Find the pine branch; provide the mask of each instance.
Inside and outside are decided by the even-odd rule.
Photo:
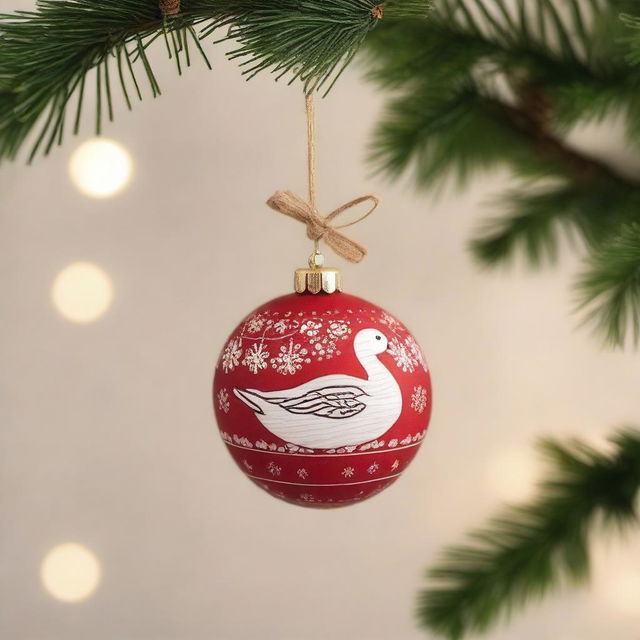
[[[538,498],[527,505],[509,508],[489,522],[487,527],[471,533],[467,545],[448,549],[428,575],[433,584],[420,594],[418,618],[426,628],[450,640],[458,640],[472,633],[483,633],[532,601],[538,600],[567,582],[577,584],[585,582],[589,575],[589,541],[598,524],[610,532],[624,530],[638,524],[637,497],[640,487],[640,431],[622,430],[610,438],[616,449],[611,455],[600,453],[578,440],[565,445],[546,440],[540,447],[552,465],[546,480],[540,485]]]
[[[578,181],[561,180],[557,184],[535,187],[507,192],[498,203],[507,213],[480,223],[477,236],[469,243],[471,251],[483,266],[492,266],[511,260],[520,249],[530,266],[537,267],[546,262],[552,264],[557,259],[559,239],[561,231],[572,241],[577,234],[592,249],[597,249],[604,239],[615,235],[621,222],[636,218],[640,201],[640,188],[632,191],[620,188],[613,182],[604,181],[586,188]],[[612,215],[602,215],[607,210],[612,211]]]
[[[481,165],[486,170],[503,163],[512,163],[523,166],[531,157],[525,140],[492,113],[486,100],[476,82],[470,79],[455,86],[435,87],[431,85],[413,88],[389,103],[381,121],[377,126],[372,139],[370,159],[379,172],[395,179],[410,169],[417,189],[427,189],[437,184],[447,173],[453,173],[459,185],[463,186],[471,174]],[[480,134],[482,143],[477,139]]]
[[[513,130],[525,139],[530,152],[538,158],[548,174],[560,179],[559,186],[532,187],[527,192],[513,191],[504,198],[508,213],[505,217],[492,219],[482,225],[479,236],[469,244],[474,254],[485,266],[493,266],[512,257],[517,247],[522,247],[531,266],[538,266],[546,259],[552,263],[557,255],[558,229],[564,229],[571,237],[576,231],[590,248],[595,248],[618,231],[621,224],[638,219],[640,200],[640,183],[620,174],[607,164],[585,153],[572,148],[558,136],[548,130],[550,118],[543,117],[545,96],[537,91],[533,97],[527,91],[515,106],[505,104],[493,99],[491,105],[500,121],[509,123]],[[528,168],[516,164],[515,168],[524,174]]]
[[[595,325],[596,329],[604,336],[607,343],[619,347],[624,345],[626,336],[630,332],[636,345],[640,340],[640,222],[621,226],[620,232],[593,254],[589,261],[588,271],[578,280],[577,288],[583,299],[580,310],[587,309],[586,321]]]
[[[637,32],[640,31],[640,16],[633,14],[640,11],[640,6],[637,1],[630,4],[628,13],[621,13],[620,18],[623,24],[630,30],[624,39],[628,44],[628,61],[634,65],[640,64],[640,34]]]
[[[428,125],[433,104],[439,106],[451,96],[469,97],[470,103],[464,115],[467,125],[464,147],[478,149],[468,171],[487,168],[480,150],[488,143],[492,146],[497,127],[504,125],[501,149],[495,149],[507,162],[513,159],[506,137],[516,135],[516,146],[525,141],[542,160],[537,167],[552,163],[556,172],[567,162],[572,170],[585,170],[585,182],[594,164],[597,173],[612,172],[606,164],[572,151],[558,136],[550,133],[556,117],[564,127],[574,124],[592,105],[590,98],[578,106],[578,93],[606,93],[609,100],[614,92],[617,101],[628,101],[630,93],[637,96],[640,85],[640,74],[624,66],[623,50],[613,45],[617,39],[612,36],[603,43],[585,31],[586,12],[578,0],[570,2],[574,23],[571,29],[563,24],[550,1],[540,0],[526,4],[519,0],[516,17],[511,17],[503,0],[442,0],[435,8],[428,21],[401,21],[385,25],[369,41],[369,77],[386,88],[401,89],[402,93],[393,99],[374,135],[372,159],[377,167],[394,175],[425,160],[416,156],[421,144],[405,145],[413,130],[425,144],[432,144],[432,136],[440,136],[456,155],[459,139],[446,140],[447,128]],[[611,22],[620,23],[614,8],[625,3],[612,1],[607,7],[593,10],[594,29],[601,31]],[[416,176],[418,187],[429,186],[433,178],[430,168],[421,167]],[[570,44],[572,31],[580,31],[585,53],[579,54]],[[514,95],[508,95],[496,85],[495,79],[504,73]],[[521,164],[517,169],[527,173],[526,152],[514,154]],[[606,110],[602,103],[593,112],[585,114],[587,119]],[[551,42],[555,37],[566,44],[558,52]],[[544,122],[537,117],[539,108],[550,115]],[[552,24],[554,28],[532,27],[533,18],[540,25]],[[509,16],[499,23],[494,16],[502,14]],[[441,176],[445,170],[433,172]],[[477,16],[485,16],[485,23]]]
[[[532,267],[556,259],[561,234],[580,239],[590,253],[618,234],[621,225],[640,221],[640,179],[629,178],[605,162],[571,146],[561,134],[571,125],[618,113],[626,116],[630,142],[640,142],[640,67],[629,67],[625,60],[627,49],[619,35],[625,30],[618,13],[628,8],[631,0],[610,0],[604,3],[581,0],[569,0],[561,14],[546,0],[508,2],[504,0],[439,0],[429,19],[387,23],[368,39],[369,77],[393,94],[373,136],[371,158],[376,169],[394,179],[410,171],[417,189],[429,189],[451,174],[462,187],[471,176],[504,164],[523,179],[519,188],[508,192],[500,200],[504,214],[484,222],[469,246],[483,265],[492,266],[508,260],[521,250]],[[604,297],[591,308],[602,330],[618,315],[615,297]],[[630,314],[640,317],[640,303],[633,296],[625,298]]]
[[[143,96],[135,71],[143,71],[153,98],[161,94],[146,49],[159,39],[164,41],[168,57],[174,59],[178,73],[191,64],[191,52],[198,52],[210,66],[201,41],[221,29],[230,29],[222,40],[233,39],[239,45],[227,55],[233,59],[238,59],[245,75],[251,77],[263,70],[270,70],[278,79],[288,74],[290,81],[301,80],[306,91],[322,89],[328,91],[355,54],[366,36],[379,22],[380,8],[387,8],[391,16],[411,16],[426,13],[428,0],[412,0],[377,3],[372,0],[267,0],[258,4],[252,0],[182,0],[180,14],[162,18],[157,0],[38,0],[37,11],[0,16],[0,158],[14,158],[37,123],[42,120],[41,128],[31,153],[31,159],[41,149],[46,153],[62,141],[65,118],[69,108],[75,108],[75,133],[79,126],[88,72],[94,70],[98,103],[95,128],[99,134],[105,117],[112,121],[114,112],[112,78],[117,77],[127,108],[132,108],[132,95]]]

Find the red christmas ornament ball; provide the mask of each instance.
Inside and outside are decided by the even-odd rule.
[[[295,504],[314,507],[334,507],[356,503],[378,493],[396,480],[415,456],[428,427],[431,410],[431,383],[427,365],[418,343],[400,321],[376,305],[345,293],[319,294],[289,294],[267,302],[245,318],[231,334],[223,348],[216,367],[213,388],[214,407],[221,434],[233,459],[251,480],[273,496]]]

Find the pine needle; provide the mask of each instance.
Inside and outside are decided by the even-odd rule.
[[[483,634],[531,601],[537,601],[564,584],[582,584],[588,579],[590,567],[589,542],[596,529],[603,527],[612,532],[619,532],[638,524],[637,498],[640,487],[640,431],[625,429],[618,432],[610,439],[616,449],[610,454],[600,453],[577,439],[564,445],[549,439],[541,443],[541,449],[551,466],[546,478],[539,488],[538,497],[529,504],[509,508],[489,521],[487,526],[471,533],[466,544],[448,549],[428,574],[431,585],[420,594],[418,616],[423,626],[449,640],[457,640],[475,633]]]
[[[163,39],[167,56],[174,60],[179,75],[191,64],[187,41],[187,32],[207,66],[212,67],[200,41],[227,29],[227,34],[217,41],[235,40],[237,47],[227,55],[239,60],[248,78],[264,70],[277,70],[278,74],[301,80],[307,92],[323,86],[328,92],[367,36],[379,23],[374,10],[379,5],[373,0],[264,0],[258,4],[250,0],[182,0],[180,15],[162,18],[156,0],[38,0],[36,11],[18,11],[11,15],[0,15],[0,159],[14,159],[39,120],[48,112],[59,95],[72,95],[71,87],[85,89],[85,75],[95,68],[97,97],[96,132],[102,130],[103,112],[111,121],[114,113],[113,94],[108,63],[110,56],[117,58],[119,83],[127,108],[132,107],[122,75],[125,61],[139,98],[143,96],[134,73],[136,65],[145,72],[153,98],[160,95],[161,91],[146,51],[158,38]],[[424,15],[428,11],[429,0],[405,0],[382,2],[389,17]],[[51,133],[50,126],[60,135],[64,122],[66,103],[61,111],[44,121],[43,138]],[[74,132],[78,127],[84,100],[77,100]]]
[[[587,270],[579,279],[576,287],[582,298],[579,310],[586,310],[585,322],[592,324],[604,338],[605,342],[613,346],[620,347],[624,346],[626,337],[630,334],[635,345],[640,341],[640,222],[622,226],[618,234],[594,252],[589,261]]]
[[[636,0],[567,0],[563,12],[553,0],[439,0],[428,19],[396,20],[375,31],[367,41],[368,77],[392,95],[373,135],[370,158],[376,171],[395,180],[408,174],[418,190],[430,190],[454,178],[456,187],[464,187],[472,178],[499,167],[507,168],[520,180],[499,199],[499,213],[481,223],[469,246],[483,266],[504,265],[520,253],[532,268],[555,261],[563,234],[576,241],[575,246],[591,255],[594,270],[579,289],[588,317],[612,345],[621,345],[630,330],[635,336],[640,303],[626,244],[617,241],[622,226],[640,222],[640,176],[634,178],[596,157],[574,147],[564,133],[578,125],[616,115],[626,120],[629,143],[640,146],[640,54],[629,64],[629,38],[633,38],[640,53],[640,38],[627,25],[640,30],[640,18],[620,20],[619,13],[640,8]],[[611,262],[607,271],[600,250]]]

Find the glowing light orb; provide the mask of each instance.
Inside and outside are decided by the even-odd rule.
[[[42,562],[40,572],[42,584],[50,595],[59,600],[66,602],[78,602],[91,596],[99,586],[102,574],[100,562],[94,553],[82,545],[74,543],[64,543],[53,548],[47,553]]]
[[[131,180],[133,169],[133,161],[128,151],[120,144],[111,140],[99,138],[94,138],[80,145],[72,154],[69,164],[69,172],[72,182],[84,195],[94,198],[103,198],[115,195],[126,187]]]
[[[76,323],[84,324],[92,322],[101,317],[111,305],[114,295],[112,282],[107,273],[95,264],[84,262],[77,262],[69,265],[59,272],[54,281],[51,291],[52,301],[57,311],[66,319]]]

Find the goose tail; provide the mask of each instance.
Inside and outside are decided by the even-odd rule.
[[[261,397],[257,391],[250,389],[244,389],[234,388],[233,391],[236,396],[244,403],[255,412],[261,414],[265,414],[260,405],[260,401],[264,402],[264,398]]]

